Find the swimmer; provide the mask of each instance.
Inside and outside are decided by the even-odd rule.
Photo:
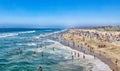
[[[34,50],[32,53],[33,57],[36,53]]]
[[[42,71],[42,67],[40,66],[39,65],[38,71]]]
[[[55,49],[55,47],[53,47],[53,52]]]
[[[19,54],[19,51],[17,49],[16,54]]]
[[[20,49],[19,54],[22,54],[22,50],[21,51]]]
[[[44,55],[43,51],[41,54],[42,58]]]
[[[19,48],[16,52],[16,54],[22,54],[22,50]]]
[[[20,50],[20,48],[17,49]]]
[[[35,50],[34,52],[33,50],[33,54],[36,54]]]
[[[72,60],[74,60],[74,56],[72,54]]]

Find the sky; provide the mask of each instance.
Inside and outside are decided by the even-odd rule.
[[[98,26],[115,25],[120,25],[120,0],[0,0],[0,27],[4,28],[7,27],[32,27],[36,28],[43,27],[65,27],[82,26]]]

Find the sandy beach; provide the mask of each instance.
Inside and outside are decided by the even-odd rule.
[[[119,52],[120,48],[120,40],[119,42],[120,36],[119,38],[120,32],[118,31],[102,31],[94,29],[69,29],[67,33],[61,35],[62,38],[65,42],[66,40],[69,46],[72,42],[73,46],[72,48],[78,50],[85,52],[87,55],[87,53],[93,55],[101,60],[108,65],[109,65],[110,68],[114,71],[120,71],[120,50]],[[84,51],[84,50],[79,48],[75,48],[76,46],[78,47],[82,47],[81,46],[87,50],[88,51]]]
[[[67,50],[68,54],[67,55],[65,50],[65,53],[63,50],[66,59],[71,59],[71,55],[72,55],[74,56],[74,60],[72,61],[76,61],[76,59],[79,63],[80,61],[80,65],[86,67],[85,69],[87,69],[84,71],[112,71],[109,67],[109,66],[99,59],[98,58],[94,58],[94,56],[89,55],[91,54],[86,54],[82,52],[80,52],[77,48],[77,50],[73,48],[71,48],[68,46],[66,46],[63,42],[62,44],[56,41],[50,40],[47,41],[54,42],[55,44],[48,46],[46,47],[48,48],[55,47],[55,49],[62,49]],[[79,53],[80,57],[78,57],[77,53]],[[83,59],[83,57],[85,54],[85,59]],[[91,63],[92,64],[92,68],[91,65],[88,64]],[[39,47],[37,50],[39,51]],[[83,63],[84,61],[85,63],[86,64]],[[70,53],[73,52],[72,54]]]

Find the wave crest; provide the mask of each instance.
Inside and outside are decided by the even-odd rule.
[[[4,33],[0,34],[0,38],[10,37],[19,35],[20,34],[21,34],[34,33],[36,31],[34,30],[32,31],[28,31],[22,32],[10,33]]]

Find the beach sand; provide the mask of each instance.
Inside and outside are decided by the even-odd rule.
[[[80,37],[78,34],[72,34],[77,31],[76,30],[76,29],[68,29],[70,30],[66,33],[61,35],[62,39],[66,41],[68,41],[74,43],[73,46],[74,50],[75,49],[77,48],[74,48],[76,43],[78,45],[80,46],[81,44],[85,49],[89,49],[87,50],[91,52],[90,53],[88,52],[90,54],[94,55],[99,58],[104,62],[110,66],[110,68],[115,70],[116,71],[120,71],[120,41],[116,42],[116,41],[109,42],[103,41],[99,41],[93,37],[91,38],[86,37],[81,35]],[[110,31],[112,32],[106,31],[99,31],[94,29],[90,30],[92,29],[77,29],[78,30],[93,32],[98,32],[100,34],[104,34],[106,33],[117,34],[115,35],[120,34],[120,32],[116,31]],[[106,46],[103,48],[98,48],[99,43],[100,44],[104,44]],[[116,61],[117,59],[117,63],[116,65]],[[108,38],[111,39],[113,38]],[[78,48],[77,50],[79,50]]]
[[[79,59],[78,59],[77,55],[74,54],[74,53],[72,54],[74,56],[74,60],[78,60],[79,62],[82,62],[80,65],[83,65],[84,67],[86,67],[87,70],[86,71],[90,71],[90,69],[93,71],[113,71],[109,68],[110,67],[100,60],[100,59],[96,58],[94,59],[94,56],[92,56],[88,54],[85,54],[85,53],[81,52],[78,49],[76,50],[74,48],[71,48],[67,46],[64,46],[65,44],[63,45],[63,43],[61,44],[59,42],[53,41],[52,40],[47,40],[51,42],[54,42],[54,44],[53,45],[47,46],[47,48],[53,47],[54,46],[57,49],[58,48],[59,49],[67,50],[67,52],[69,52],[67,55],[65,54],[65,57],[66,59],[71,59],[71,54],[70,54],[71,52],[76,52],[76,53],[79,53],[80,55]],[[92,63],[93,64],[92,69],[91,68],[89,68],[89,63]],[[87,60],[87,63],[88,65],[87,65],[83,63],[84,61],[85,60],[85,63],[86,63],[86,60]],[[85,55],[85,59],[83,59],[83,55]],[[66,51],[64,53],[66,53]],[[101,67],[104,66],[104,67]],[[82,61],[83,60],[83,62]],[[79,60],[80,60],[80,61]],[[83,64],[82,63],[83,63]]]

